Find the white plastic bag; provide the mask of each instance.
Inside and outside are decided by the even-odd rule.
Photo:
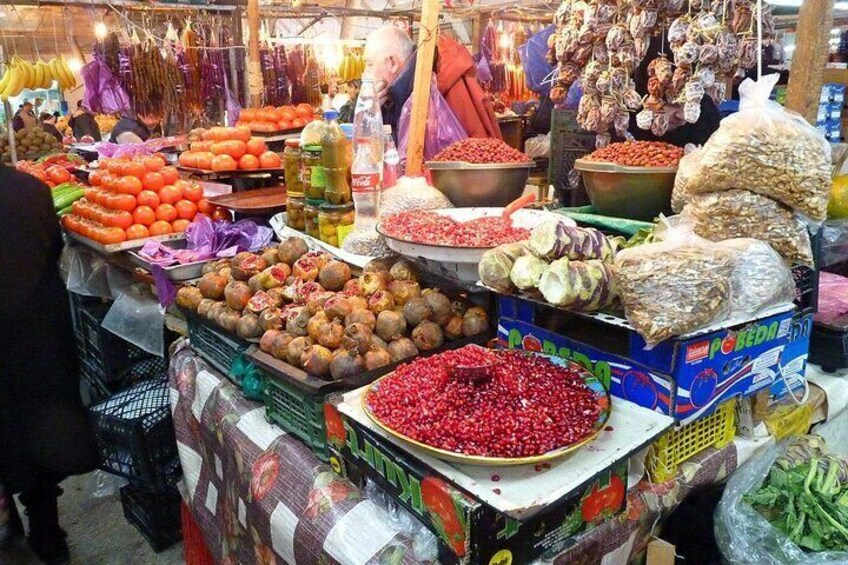
[[[757,82],[747,79],[740,85],[740,108],[738,112],[722,120],[720,127],[710,138],[699,153],[699,163],[686,182],[686,190],[693,193],[712,192],[741,188],[767,196],[814,219],[821,220],[825,219],[831,183],[831,150],[824,137],[801,117],[786,110],[768,98],[777,81],[777,74],[763,76]]]

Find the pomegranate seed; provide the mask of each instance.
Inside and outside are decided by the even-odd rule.
[[[381,222],[381,226],[388,236],[398,239],[427,244],[450,245],[458,247],[492,247],[502,244],[529,239],[530,233],[527,229],[513,227],[511,221],[498,217],[485,217],[463,222],[459,222],[449,217],[426,211],[416,211],[401,212],[390,216]]]
[[[604,429],[606,431],[611,432],[615,429],[611,426],[606,426]]]
[[[473,345],[400,366],[369,395],[368,402],[373,414],[390,428],[428,445],[463,454],[496,457],[524,457],[538,455],[580,441],[592,433],[599,409],[593,393],[584,383],[579,368],[557,366],[548,360],[519,350],[494,352]],[[476,366],[493,364],[495,368],[491,380],[481,383],[465,382],[450,377],[451,366]],[[497,481],[500,477],[493,475],[492,480]]]
[[[495,494],[499,495],[501,494],[501,490],[498,488],[494,488],[493,491]]]
[[[498,482],[500,480],[500,476],[496,474],[495,474],[491,476],[491,480],[494,482]]]

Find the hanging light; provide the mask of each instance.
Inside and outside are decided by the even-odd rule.
[[[82,68],[83,64],[81,60],[76,57],[71,57],[67,62],[70,69],[74,74],[78,74]]]
[[[108,28],[104,22],[99,21],[94,24],[93,32],[94,31],[95,38],[102,42],[107,36],[108,34]]]
[[[510,33],[506,32],[501,32],[499,42],[500,47],[505,50],[510,48],[512,44],[512,39]]]

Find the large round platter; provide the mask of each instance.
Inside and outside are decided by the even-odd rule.
[[[391,436],[414,446],[439,459],[460,464],[488,466],[510,466],[541,463],[562,457],[593,441],[603,429],[609,419],[612,407],[608,390],[604,386],[597,378],[582,367],[564,359],[550,355],[528,352],[528,355],[539,355],[546,358],[556,365],[565,366],[569,365],[579,368],[585,384],[594,394],[600,410],[591,434],[579,441],[539,455],[517,458],[493,457],[470,455],[440,449],[420,442],[394,430],[382,422],[372,411],[368,400],[372,391],[378,390],[382,381],[390,377],[391,373],[370,384],[361,397],[363,409],[370,419],[381,429]]]
[[[385,238],[390,249],[397,253],[418,261],[431,271],[447,279],[472,284],[478,280],[478,266],[483,254],[492,247],[455,247],[447,245],[419,243],[389,236],[379,223],[376,230]],[[512,215],[513,226],[531,230],[541,222],[556,220],[570,226],[577,226],[573,220],[563,215],[541,210],[522,209]],[[463,222],[485,217],[498,217],[502,215],[504,208],[496,207],[475,207],[471,208],[438,209],[431,212]]]

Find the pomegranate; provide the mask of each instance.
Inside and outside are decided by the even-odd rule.
[[[343,320],[352,312],[352,307],[348,299],[341,295],[337,295],[325,301],[324,308],[324,312],[330,320],[337,318]]]
[[[260,273],[268,266],[267,262],[258,255],[248,252],[241,252],[234,256],[231,262],[232,275],[234,279],[241,281],[248,281],[253,276]]]
[[[300,364],[306,372],[314,376],[324,377],[330,374],[330,367],[333,357],[332,351],[320,345],[312,345],[304,351],[300,359]]]
[[[289,346],[294,339],[297,339],[293,335],[286,332],[278,332],[273,338],[270,344],[269,354],[280,360],[286,360],[287,353]]]
[[[219,316],[225,311],[227,307],[225,302],[221,301],[216,301],[209,309],[207,313],[207,319],[212,322],[216,323]]]
[[[463,317],[455,315],[452,316],[444,327],[444,331],[445,337],[449,340],[456,340],[463,337]]]
[[[259,344],[260,350],[266,353],[270,353],[273,342],[281,332],[278,330],[268,330],[263,333]]]
[[[330,260],[319,272],[318,279],[321,285],[328,290],[335,291],[339,291],[343,289],[348,281],[350,281],[352,276],[350,267],[344,262],[336,260]]]
[[[401,306],[405,305],[410,299],[422,296],[419,284],[412,280],[394,280],[389,284],[388,289],[394,299],[396,305]]]
[[[275,306],[273,299],[264,291],[260,290],[254,294],[248,302],[247,307],[250,311],[258,315],[260,313],[269,308],[271,308]]]
[[[352,279],[346,282],[343,288],[343,293],[348,296],[361,296],[361,289],[359,279]]]
[[[345,326],[348,327],[356,323],[365,324],[373,332],[376,326],[376,317],[374,313],[365,309],[354,309],[351,313],[346,316],[344,322]]]
[[[308,252],[308,253],[302,257],[314,261],[319,270],[323,268],[333,257],[328,253],[324,251],[319,250],[317,251]]]
[[[364,354],[364,361],[365,369],[369,371],[377,369],[391,364],[392,360],[390,353],[385,349],[376,347],[372,347]]]
[[[339,380],[357,375],[363,372],[364,368],[364,358],[355,351],[348,351],[340,348],[333,356],[330,366],[330,371],[333,378]]]
[[[299,259],[308,252],[308,247],[306,243],[302,238],[296,237],[290,237],[284,241],[281,242],[277,249],[279,259],[281,262],[291,266]]]
[[[488,315],[484,309],[480,307],[473,307],[468,309],[463,318],[462,332],[464,336],[469,337],[483,333],[488,330],[488,326],[489,322]]]
[[[285,298],[284,295],[285,291],[285,287],[276,287],[278,288],[273,288],[267,291],[267,294],[272,301],[273,305],[278,308],[282,307],[285,302]]]
[[[429,319],[437,324],[442,325],[448,322],[452,314],[451,302],[449,298],[437,290],[432,289],[428,289],[423,292],[422,297],[430,308],[432,313]]]
[[[248,340],[258,338],[263,334],[263,331],[259,324],[258,316],[252,313],[248,313],[241,316],[237,326],[237,335],[243,339]]]
[[[368,352],[371,346],[372,329],[367,325],[362,323],[353,323],[345,328],[342,344],[345,349],[351,350],[356,349],[360,354],[364,354]]]
[[[306,306],[312,316],[323,311],[324,305],[328,299],[333,297],[337,293],[326,291],[320,291],[310,295],[310,299],[307,303]]]
[[[300,367],[300,361],[303,354],[309,347],[313,345],[313,341],[308,337],[299,336],[292,339],[288,344],[285,353],[285,359],[288,363],[297,367]]]
[[[198,287],[203,297],[214,300],[220,300],[224,298],[224,291],[229,281],[227,277],[215,272],[211,273],[208,273],[202,276],[198,284]]]
[[[269,247],[261,251],[260,257],[269,265],[273,265],[280,262],[279,254],[276,247]]]
[[[209,262],[204,264],[201,269],[201,275],[212,273],[216,273],[220,271],[224,268],[229,268],[230,264],[230,259],[219,259],[218,260]]]
[[[279,308],[273,307],[263,310],[259,317],[259,321],[260,327],[266,331],[271,330],[280,330],[282,326],[282,320],[281,318],[282,314]]]
[[[197,314],[203,317],[207,317],[208,313],[210,309],[215,303],[213,299],[203,298],[197,308]]]
[[[395,306],[394,298],[390,292],[386,290],[378,290],[369,297],[368,302],[369,308],[373,313],[378,315],[380,313],[387,310],[393,310]]]
[[[176,302],[179,307],[192,311],[196,311],[204,298],[199,288],[192,286],[183,286],[177,291]]]
[[[221,328],[230,333],[235,333],[241,317],[240,311],[239,311],[226,307],[220,312],[216,321]]]
[[[384,349],[388,349],[388,344],[381,338],[376,334],[372,333],[371,337],[370,342],[371,347],[375,347]]]
[[[388,342],[399,338],[403,336],[407,329],[407,324],[405,318],[396,312],[387,310],[380,313],[377,317],[375,331],[379,337]]]
[[[306,281],[311,282],[317,279],[319,272],[319,268],[316,262],[312,259],[306,256],[299,258],[295,263],[292,270],[293,276],[302,281]]]
[[[417,266],[411,262],[405,259],[401,259],[393,264],[389,272],[392,279],[396,281],[411,281],[416,282],[420,280],[420,272]]]
[[[308,334],[307,329],[307,325],[311,317],[309,311],[306,307],[293,307],[286,314],[286,331],[298,336],[305,336]]]
[[[426,351],[435,349],[441,346],[444,342],[444,335],[440,326],[434,322],[428,321],[422,321],[412,332],[412,338],[415,345],[419,351]]]
[[[362,295],[368,297],[380,290],[386,290],[389,282],[387,272],[364,272],[360,279],[360,286]]]
[[[374,273],[381,272],[388,275],[392,266],[395,261],[394,257],[389,257],[385,258],[374,259],[368,262],[363,269],[363,273]]]
[[[413,327],[417,326],[422,322],[430,319],[433,313],[432,309],[422,296],[417,298],[412,298],[404,305],[403,314],[408,324]]]
[[[337,317],[331,321],[321,324],[317,331],[317,341],[319,344],[334,350],[340,347],[344,333],[344,327]]]
[[[468,301],[461,299],[454,300],[451,304],[452,313],[456,316],[463,317],[469,307]]]
[[[315,315],[311,317],[307,325],[307,333],[313,341],[317,342],[318,330],[321,325],[329,321],[329,319],[324,312],[320,312]]]
[[[226,285],[224,293],[226,303],[229,308],[240,312],[246,308],[248,303],[252,296],[252,293],[247,283],[238,280],[234,280]]]
[[[419,352],[411,339],[403,337],[389,343],[388,348],[387,348],[393,362],[399,362],[405,359],[418,355]]]
[[[353,310],[360,309],[368,310],[368,301],[365,297],[359,296],[349,296],[345,295],[348,302]]]

